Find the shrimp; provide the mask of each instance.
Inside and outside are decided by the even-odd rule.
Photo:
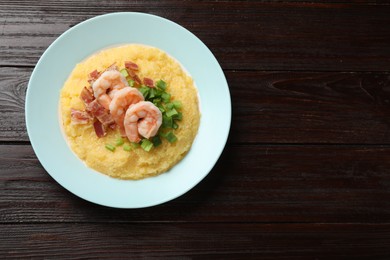
[[[128,86],[128,84],[125,78],[119,71],[115,70],[108,70],[103,73],[100,76],[92,85],[93,93],[94,91],[94,96],[98,101],[105,109],[109,109],[109,107],[112,97],[110,97],[108,92],[117,90]]]
[[[124,120],[124,126],[127,137],[129,141],[138,143],[141,140],[139,136],[140,135],[146,138],[148,138],[156,135],[158,130],[162,123],[162,114],[160,110],[152,103],[148,101],[142,101],[130,106],[126,112]]]
[[[129,106],[144,100],[142,93],[136,88],[126,87],[115,92],[109,106],[110,113],[114,119],[119,128],[120,132],[122,136],[126,136],[124,128],[124,123],[125,113]]]

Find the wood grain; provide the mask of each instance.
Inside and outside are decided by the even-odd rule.
[[[245,222],[282,223],[286,222],[305,223],[336,223],[340,222],[359,223],[387,223],[390,216],[390,147],[375,146],[371,147],[361,146],[326,146],[232,145],[228,146],[212,171],[202,182],[187,194],[173,201],[156,207],[134,210],[115,209],[98,206],[82,200],[65,190],[49,177],[34,156],[31,147],[22,145],[1,145],[0,150],[0,223],[39,222],[165,222],[173,223],[182,222]]]
[[[346,143],[390,144],[389,128],[390,124],[390,73],[342,73],[282,72],[236,71],[227,71],[226,76],[229,84],[233,106],[233,111],[230,142],[235,143],[327,143],[342,144]],[[0,141],[27,141],[28,137],[26,131],[24,119],[24,95],[31,72],[30,68],[18,68],[2,67],[0,73]]]
[[[162,16],[182,25],[200,38],[214,53],[224,69],[255,70],[270,71],[279,70],[331,71],[389,71],[390,50],[387,45],[390,40],[390,32],[387,28],[390,21],[390,5],[366,5],[347,3],[275,3],[244,1],[229,2],[205,1],[194,3],[190,1],[109,1],[105,0],[92,8],[88,1],[40,1],[32,5],[30,1],[1,1],[0,6],[0,66],[33,66],[46,48],[62,33],[79,22],[98,15],[113,12],[143,12]]]
[[[0,141],[27,141],[28,137],[26,132],[24,108],[25,104],[25,98],[28,81],[32,70],[29,68],[20,68],[7,67],[3,68],[0,68]]]
[[[364,224],[357,225],[351,224],[284,224],[280,225],[270,224],[214,224],[207,223],[197,224],[179,223],[173,226],[162,223],[114,224],[99,223],[88,223],[88,224],[0,225],[0,254],[8,259],[35,258],[49,258],[116,259],[128,258],[135,259],[156,258],[214,259],[349,259],[388,259],[390,255],[390,224],[378,224],[374,225]]]

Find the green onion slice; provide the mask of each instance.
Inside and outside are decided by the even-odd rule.
[[[163,92],[161,96],[162,99],[164,103],[169,103],[170,101],[171,95],[169,93]]]
[[[128,81],[128,85],[131,87],[133,87],[135,82],[133,79],[129,79]]]
[[[125,144],[124,143],[124,141],[122,137],[120,137],[116,140],[115,145],[118,146]]]
[[[156,83],[156,86],[162,90],[165,90],[167,86],[166,82],[160,79],[160,81],[159,79]]]
[[[123,146],[123,150],[128,151],[132,150],[131,149],[131,146],[127,144],[124,144]]]
[[[122,69],[121,71],[120,69],[120,72],[125,78],[129,76],[129,75],[126,69]]]
[[[162,142],[159,136],[157,135],[153,137],[152,140],[154,147],[159,147],[157,146],[161,145]]]
[[[166,114],[166,116],[171,117],[178,114],[177,110],[175,108],[171,108],[173,109],[167,111]]]
[[[173,103],[173,105],[176,109],[180,109],[182,107],[182,103],[178,100],[175,100],[171,103]]]
[[[163,115],[163,119],[162,126],[165,128],[172,128],[173,122],[173,121],[172,117],[169,117],[165,115]]]
[[[141,86],[143,87],[139,88],[140,93],[141,92],[145,99],[146,99],[149,93],[150,88],[149,88],[145,86]]]
[[[166,112],[164,111],[166,110],[162,107],[164,106],[158,105],[157,106],[162,113]]]
[[[105,147],[107,149],[111,151],[112,152],[116,151],[115,150],[115,146],[114,146],[110,144],[106,144]]]
[[[154,88],[150,88],[149,91],[149,98],[151,99],[155,97],[156,95],[156,90]]]
[[[182,114],[183,113],[179,112],[171,117],[175,120],[180,120],[178,121],[182,120]]]
[[[147,139],[143,139],[142,144],[141,142],[141,146],[145,151],[149,152],[152,149],[153,145],[153,143]]]
[[[168,141],[168,142],[172,143],[176,141],[177,141],[177,137],[172,133],[174,132],[168,132],[165,136],[165,137]]]
[[[173,109],[174,107],[173,103],[166,103],[167,110],[168,109]]]

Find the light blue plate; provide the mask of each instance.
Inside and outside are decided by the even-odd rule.
[[[231,121],[231,103],[228,85],[222,70],[212,53],[199,39],[186,29],[175,23],[160,17],[141,13],[113,13],[92,18],[75,26],[64,33],[49,46],[36,65],[28,85],[25,108],[27,129],[33,149],[44,168],[62,186],[79,197],[97,204],[120,208],[142,208],[167,202],[185,193],[201,181],[212,169],[222,152],[227,140]],[[161,49],[177,59],[192,76],[198,88],[202,113],[199,131],[191,149],[184,159],[169,171],[158,176],[136,181],[120,180],[108,177],[89,168],[70,150],[61,131],[58,108],[60,90],[76,64],[97,51],[112,46],[133,43],[150,45]]]

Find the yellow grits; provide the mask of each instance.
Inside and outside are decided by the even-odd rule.
[[[156,48],[142,45],[131,44],[103,50],[87,59],[76,66],[62,88],[60,96],[60,112],[62,119],[64,132],[71,148],[78,157],[85,162],[87,166],[112,177],[124,179],[140,179],[156,175],[165,172],[179,162],[189,150],[197,133],[200,119],[197,90],[191,77],[187,75],[178,62],[173,59],[163,51]],[[78,125],[71,122],[70,112],[71,108],[85,110],[84,105],[79,96],[83,87],[88,85],[88,74],[95,70],[102,71],[114,63],[120,68],[124,68],[125,61],[135,62],[139,67],[138,77],[148,77],[155,81],[162,79],[168,84],[166,91],[172,95],[171,100],[179,100],[183,104],[181,110],[183,116],[182,121],[178,121],[179,128],[172,131],[177,137],[177,141],[173,144],[164,139],[162,144],[148,152],[139,147],[126,152],[122,146],[117,146],[113,153],[105,148],[105,144],[114,144],[120,135],[118,130],[108,130],[106,137],[98,138],[95,133],[92,123],[85,125]],[[130,144],[125,137],[125,144]]]

